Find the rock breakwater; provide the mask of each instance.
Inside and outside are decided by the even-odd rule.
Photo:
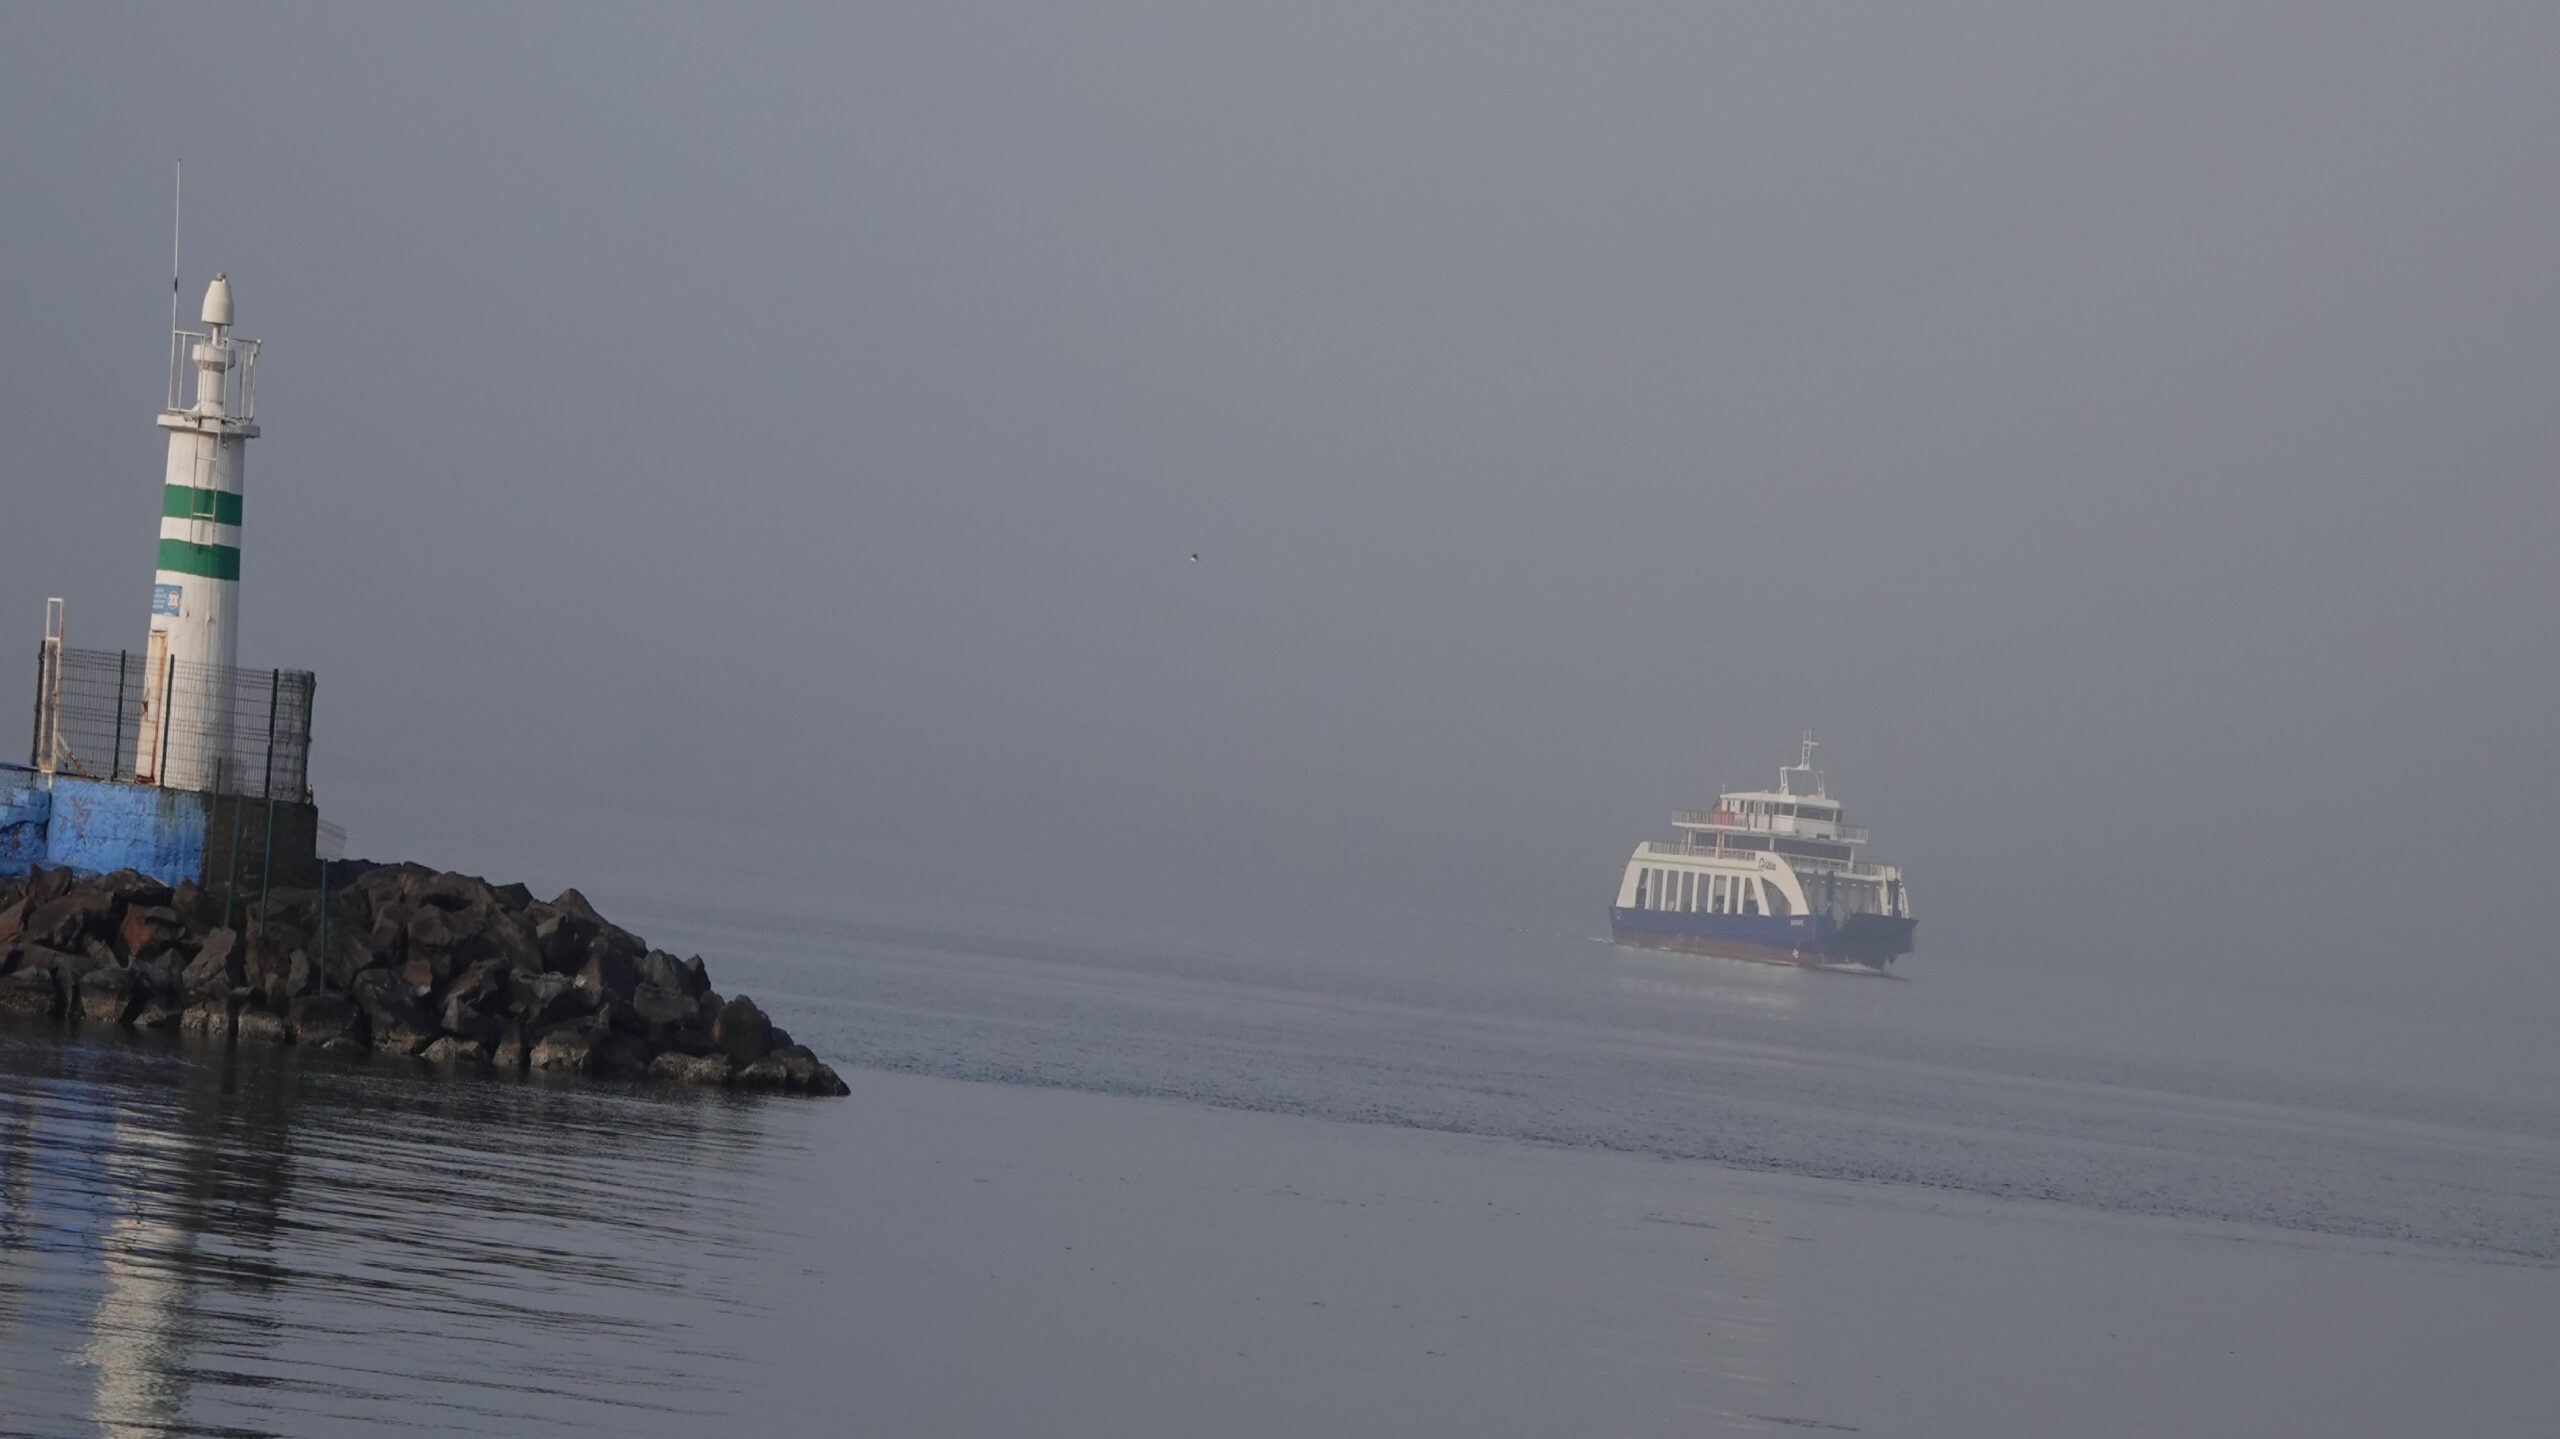
[[[699,957],[675,958],[606,920],[574,888],[543,902],[524,887],[414,865],[338,865],[329,890],[277,890],[267,896],[263,923],[219,894],[186,882],[173,887],[129,871],[81,879],[65,868],[0,878],[0,1019],[183,1031],[241,1043],[297,1044],[332,1051],[408,1056],[431,1062],[825,1095],[847,1094],[843,1081],[745,996],[723,998]]]

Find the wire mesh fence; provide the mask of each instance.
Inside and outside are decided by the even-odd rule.
[[[189,790],[300,802],[309,797],[308,759],[315,678],[309,671],[257,670],[194,663],[141,653],[74,649],[47,642],[40,656],[33,767],[95,779],[133,781]]]

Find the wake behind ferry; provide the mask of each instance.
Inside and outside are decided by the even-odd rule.
[[[1856,853],[1868,838],[1865,827],[1848,825],[1813,761],[1816,741],[1806,732],[1796,764],[1782,767],[1774,790],[1724,791],[1713,809],[1675,811],[1675,840],[1640,842],[1628,863],[1611,914],[1612,939],[1619,944],[1814,967],[1857,966],[1879,971],[1911,949],[1915,925],[1906,884],[1899,867],[1861,862]]]

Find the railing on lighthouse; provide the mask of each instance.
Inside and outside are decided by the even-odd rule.
[[[209,287],[203,318],[204,330],[172,329],[166,413],[217,416],[241,424],[254,424],[256,399],[255,374],[261,341],[226,333],[232,322],[227,275],[217,275],[214,287]],[[190,361],[198,366],[197,396],[192,403],[185,399],[183,375]],[[219,360],[220,383],[209,392],[204,385],[205,360]]]

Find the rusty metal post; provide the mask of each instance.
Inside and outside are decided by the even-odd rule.
[[[59,736],[60,674],[64,632],[64,600],[49,598],[46,605],[44,634],[40,648],[39,677],[35,708],[35,732],[31,746],[30,766],[47,775],[55,773],[61,748]]]
[[[261,890],[257,916],[257,932],[263,935],[267,922],[269,892],[271,887],[275,820],[274,767],[275,735],[281,688],[281,670],[271,672],[270,713],[266,742],[264,790],[266,799],[264,849],[261,873]]]
[[[169,747],[175,694],[174,680],[176,657],[172,653],[166,660],[162,698],[161,730],[154,766],[154,780],[165,788],[167,783]],[[222,762],[217,758],[217,793]]]
[[[112,748],[109,755],[109,779],[116,779],[121,766],[121,750],[123,730],[123,702],[126,690],[129,658],[129,652],[119,649]]]
[[[241,808],[237,794],[231,797],[233,821],[230,844],[226,855],[225,898],[223,928],[232,928],[232,919],[237,889],[238,854],[241,840]],[[228,756],[217,758],[214,798],[218,807],[225,786],[223,780]]]
[[[331,906],[329,887],[329,860],[324,857],[320,859],[320,909],[318,951],[316,969],[320,994],[328,991],[329,940],[329,918]]]

